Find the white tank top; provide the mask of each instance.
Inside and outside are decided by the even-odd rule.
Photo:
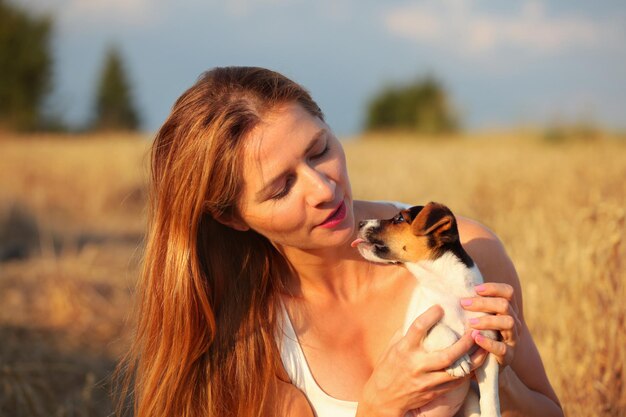
[[[333,397],[324,392],[314,379],[305,357],[303,351],[286,310],[283,305],[282,335],[282,339],[279,344],[281,357],[284,367],[292,382],[296,387],[303,391],[312,407],[314,412],[317,417],[355,417],[358,402],[341,400]]]

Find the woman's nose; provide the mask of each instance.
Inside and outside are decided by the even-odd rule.
[[[308,188],[306,191],[306,196],[308,204],[312,206],[316,206],[322,203],[333,201],[335,197],[335,193],[336,185],[335,181],[329,178],[324,173],[310,167],[304,171],[307,180]]]

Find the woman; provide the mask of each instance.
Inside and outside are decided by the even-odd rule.
[[[454,415],[468,390],[469,378],[453,378],[442,370],[477,344],[480,348],[471,356],[474,367],[480,366],[487,352],[495,353],[501,366],[500,396],[503,415],[554,416],[563,415],[523,318],[520,285],[514,269],[497,238],[483,226],[466,219],[458,219],[462,242],[489,282],[477,289],[479,296],[463,301],[465,309],[495,313],[473,324],[475,329],[493,329],[503,334],[500,342],[467,333],[455,344],[442,352],[426,353],[420,345],[425,332],[443,316],[438,306],[417,317],[407,334],[399,333],[416,280],[401,266],[367,263],[351,245],[359,219],[391,217],[399,210],[394,204],[353,201],[342,147],[325,123],[321,110],[301,86],[274,72],[259,68],[213,68],[179,98],[153,142],[151,209],[144,270],[137,292],[140,298],[136,336],[128,359],[137,416],[364,416],[402,416],[410,410],[425,415]]]

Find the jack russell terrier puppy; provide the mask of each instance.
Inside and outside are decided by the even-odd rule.
[[[428,351],[437,351],[452,345],[466,332],[470,318],[482,316],[487,313],[465,311],[460,304],[460,298],[476,296],[474,287],[484,282],[482,275],[473,261],[463,248],[460,242],[456,220],[453,214],[446,206],[432,202],[424,206],[416,206],[401,211],[390,220],[366,220],[359,223],[358,238],[352,243],[352,247],[357,247],[362,256],[368,260],[381,263],[403,263],[419,281],[414,298],[417,304],[413,310],[416,317],[437,303],[444,309],[444,317],[429,331],[422,345]],[[482,366],[475,371],[480,393],[480,401],[470,392],[466,398],[463,410],[466,416],[500,417],[498,390],[498,378],[499,366],[494,355],[489,355]],[[470,373],[470,359],[467,353],[446,370],[451,376],[462,377]],[[497,339],[496,331],[481,331],[487,337]],[[412,321],[408,320],[404,333]]]

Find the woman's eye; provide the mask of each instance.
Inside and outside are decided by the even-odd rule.
[[[319,159],[326,155],[328,152],[330,148],[328,143],[327,142],[323,150],[317,154],[312,156],[312,159]]]
[[[283,198],[288,195],[291,188],[295,180],[296,179],[290,176],[291,177],[288,177],[283,188],[276,194],[271,198],[274,200],[279,200]]]

